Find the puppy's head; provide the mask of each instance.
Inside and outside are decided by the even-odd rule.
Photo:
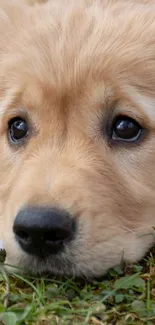
[[[51,272],[55,273],[88,276],[97,276],[102,274],[109,268],[123,261],[133,262],[142,258],[154,241],[153,227],[155,222],[154,212],[155,208],[155,34],[154,7],[122,1],[104,1],[104,5],[97,1],[60,1],[30,8],[26,7],[15,8],[8,14],[1,10],[0,37],[0,196],[0,238],[4,241],[8,263],[26,268],[34,272]]]

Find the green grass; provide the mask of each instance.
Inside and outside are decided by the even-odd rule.
[[[128,324],[155,324],[155,260],[153,252],[140,264],[127,266],[121,266],[109,271],[109,273],[101,279],[88,282],[81,280],[76,280],[65,278],[38,278],[26,277],[13,273],[8,277],[4,271],[2,264],[0,276],[0,324],[11,325],[59,325],[63,324],[72,325],[83,325],[90,324],[94,325],[105,324],[117,325]]]

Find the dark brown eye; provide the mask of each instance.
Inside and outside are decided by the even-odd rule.
[[[8,128],[9,136],[12,142],[17,142],[23,139],[24,138],[28,135],[28,127],[27,122],[23,119],[19,117],[14,117],[16,118],[11,119],[8,124]]]
[[[120,116],[116,118],[112,126],[111,135],[111,136],[113,140],[117,140],[129,142],[133,142],[139,139],[140,136],[143,130],[139,123],[137,122],[133,119],[129,117],[125,116]]]

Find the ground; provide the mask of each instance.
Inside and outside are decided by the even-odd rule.
[[[2,261],[0,265],[0,324],[11,325],[79,325],[84,325],[88,324],[93,325],[117,325],[134,324],[141,325],[146,324],[150,325],[155,324],[155,256],[153,250],[140,264],[125,266],[121,266],[109,271],[107,275],[100,279],[89,282],[84,280],[76,280],[65,278],[41,278],[24,277],[15,272],[8,276],[5,270]]]

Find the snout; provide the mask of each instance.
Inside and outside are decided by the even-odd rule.
[[[73,239],[75,232],[76,225],[74,220],[67,211],[57,209],[53,207],[28,207],[19,212],[16,217],[14,222],[13,229],[15,236],[16,240],[23,250],[29,254],[33,255],[37,257],[44,258],[52,254],[56,254],[63,249],[66,243],[67,243]]]

